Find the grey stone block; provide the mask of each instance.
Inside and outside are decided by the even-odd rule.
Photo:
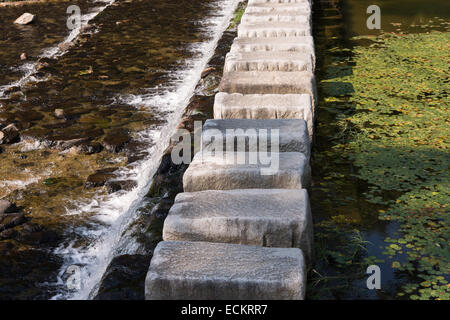
[[[276,4],[272,3],[249,3],[244,13],[275,13],[294,12],[298,14],[309,15],[311,14],[311,5],[307,2],[302,2],[298,3],[280,3]]]
[[[154,252],[146,279],[145,288],[145,295],[147,300],[266,300],[297,300],[304,299],[306,276],[305,264],[301,250],[294,248],[288,249],[201,242],[169,242],[160,242]]]
[[[263,52],[232,52],[227,55],[224,68],[225,72],[238,71],[282,71],[286,72],[299,71],[314,71],[314,64],[312,55],[298,52],[276,52],[267,51]]]
[[[314,111],[311,96],[307,94],[287,94],[283,95],[271,94],[254,94],[244,95],[237,93],[230,94],[221,92],[215,95],[214,112],[214,119],[303,119],[307,122],[310,139],[312,139],[313,133],[313,127]]]
[[[240,190],[216,191],[207,191],[179,194],[164,223],[163,237],[164,241],[198,241],[228,243],[286,248],[295,247],[302,249],[307,265],[312,261],[313,239],[313,225],[308,194],[306,190],[264,189],[242,189]]]
[[[311,0],[249,0],[248,3],[249,5],[266,3],[267,4],[271,4],[275,5],[280,4],[303,4],[301,3],[311,4]]]
[[[316,103],[316,88],[315,77],[313,73],[307,71],[291,72],[284,72],[276,71],[270,72],[248,71],[235,71],[233,72],[225,72],[223,77],[219,86],[219,92],[249,94],[308,94],[311,96],[314,106]]]
[[[238,28],[238,37],[241,38],[252,38],[256,37],[260,38],[273,37],[289,37],[310,36],[312,31],[310,25],[306,24],[294,23],[267,23],[245,24],[241,23]]]
[[[305,120],[299,119],[269,119],[265,120],[249,119],[220,119],[218,120],[207,120],[203,127],[202,142],[203,150],[208,148],[220,151],[246,151],[257,152],[261,143],[266,143],[269,150],[273,150],[271,143],[274,140],[277,145],[276,150],[280,152],[298,152],[303,153],[309,160],[311,151],[310,140],[307,125]],[[226,145],[232,142],[229,150]],[[276,133],[276,137],[271,136]]]
[[[208,190],[259,189],[269,189],[273,188],[286,189],[300,189],[308,187],[311,179],[311,171],[308,160],[304,154],[295,152],[284,152],[278,153],[270,152],[266,155],[269,157],[264,165],[261,156],[267,153],[250,152],[246,153],[242,152],[227,152],[215,154],[205,151],[196,153],[192,162],[183,177],[184,192],[191,192]]]

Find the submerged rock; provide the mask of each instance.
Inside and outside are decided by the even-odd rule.
[[[26,53],[25,52],[21,54],[20,57],[21,60],[27,60],[28,57]]]
[[[205,78],[206,77],[214,71],[217,69],[213,67],[209,67],[207,68],[202,71],[201,78]]]
[[[57,232],[50,230],[42,230],[44,231],[39,231],[30,233],[24,236],[22,240],[26,243],[34,245],[39,245],[44,244],[49,245],[55,244],[60,238],[59,234]]]
[[[66,51],[75,45],[73,42],[69,41],[70,42],[64,42],[59,44],[58,47],[61,51]]]
[[[99,143],[85,143],[78,145],[76,148],[76,152],[80,154],[84,154],[89,155],[97,153],[99,153],[103,150],[103,146]]]
[[[56,61],[56,59],[55,58],[45,57],[41,57],[38,59],[38,63],[44,64],[48,64]]]
[[[58,274],[60,268],[63,262],[62,258],[59,257],[47,250],[32,249],[16,250],[9,244],[0,245],[0,252],[4,251],[7,253],[0,258],[0,300],[38,300],[49,299],[56,294],[56,289],[42,290],[42,284],[48,282],[54,282]]]
[[[31,23],[35,21],[36,20],[36,16],[30,13],[24,13],[18,18],[14,21],[15,24],[26,25]]]
[[[14,113],[16,120],[17,121],[18,121],[22,127],[26,124],[24,123],[29,123],[41,120],[45,117],[44,116],[41,112],[34,110],[27,110],[25,111],[19,111]]]
[[[64,119],[65,116],[64,111],[63,109],[55,109],[54,112],[55,117],[59,119]]]
[[[58,130],[54,133],[49,135],[47,139],[53,143],[60,143],[78,139],[82,142],[85,141],[89,141],[98,138],[104,134],[103,129],[99,128],[95,128],[77,129],[69,127],[63,130]]]
[[[1,216],[0,217],[0,231],[1,231],[15,227],[26,222],[26,219],[23,213],[15,213],[11,214],[5,214]]]
[[[35,223],[25,223],[23,226],[23,231],[26,233],[33,233],[42,231],[42,227],[39,225]]]
[[[197,93],[201,95],[208,96],[212,96],[219,91],[218,90],[217,88],[221,80],[221,77],[214,74],[212,73],[215,71],[210,71],[210,73],[201,79],[199,85],[196,89]]]
[[[0,242],[0,255],[5,255],[9,253],[14,247],[14,245],[12,243],[8,242]]]
[[[18,233],[16,230],[12,229],[7,229],[1,232],[0,233],[0,240],[5,240],[12,239],[16,237]]]
[[[87,138],[78,138],[80,139],[76,139],[66,140],[67,141],[62,140],[52,141],[50,145],[50,147],[60,150],[66,150],[80,145],[89,141],[89,139]]]
[[[9,88],[4,91],[4,94],[7,95],[21,91],[21,88],[18,86],[13,86]]]
[[[145,149],[145,147],[142,141],[134,140],[133,140],[128,143],[124,149],[125,154],[126,154],[128,159],[127,161],[129,164],[143,159],[148,155],[148,153]]]
[[[15,125],[14,124],[10,124],[4,128],[0,131],[0,144],[9,144],[17,142],[20,140],[20,136],[19,131]]]

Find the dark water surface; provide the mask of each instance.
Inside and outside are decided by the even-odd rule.
[[[26,63],[34,60],[43,53],[44,49],[59,45],[69,33],[66,23],[68,16],[66,12],[67,8],[72,3],[62,2],[54,2],[35,4],[29,4],[17,6],[7,6],[0,9],[0,23],[1,27],[0,38],[0,86],[8,84],[21,78],[22,74],[20,67]],[[31,25],[20,25],[12,23],[25,12],[29,12],[34,14],[39,18]],[[83,13],[89,12],[92,7],[101,6],[100,1],[95,4],[87,0],[72,2],[79,6]],[[20,55],[25,52],[28,57],[29,61],[20,61]]]
[[[371,41],[352,39],[359,36],[378,35],[384,32],[394,32],[418,33],[446,29],[450,13],[448,1],[435,0],[431,1],[415,0],[396,1],[346,0],[324,1],[315,1],[314,30],[317,58],[316,76],[318,80],[319,102],[313,158],[313,185],[311,195],[312,211],[314,215],[315,225],[317,264],[309,275],[308,299],[393,299],[406,279],[391,267],[393,261],[382,254],[386,245],[384,239],[389,236],[395,237],[398,227],[395,223],[382,222],[378,218],[378,211],[386,208],[368,202],[364,194],[370,187],[366,182],[355,178],[357,169],[345,154],[337,154],[332,151],[333,147],[345,142],[342,128],[336,120],[336,115],[344,110],[346,104],[340,106],[340,102],[332,103],[333,93],[352,95],[353,88],[343,83],[321,83],[321,81],[336,78],[339,74],[352,72],[353,47],[360,45],[368,45]],[[372,263],[380,266],[382,273],[382,290],[367,290],[365,268]],[[381,7],[381,30],[368,30],[366,24],[367,17],[366,10],[373,3]],[[363,262],[368,256],[378,260],[370,262]],[[395,199],[395,194],[386,194],[385,197]],[[353,264],[346,266],[346,260],[353,260]]]

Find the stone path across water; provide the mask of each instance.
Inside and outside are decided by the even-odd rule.
[[[183,179],[185,192],[179,195],[165,222],[162,242],[156,247],[146,280],[146,299],[161,299],[305,299],[306,268],[313,260],[313,242],[312,219],[307,189],[311,175],[309,163],[313,133],[314,109],[317,100],[314,73],[315,57],[311,23],[311,0],[250,0],[230,53],[226,59],[223,78],[215,101],[214,112],[215,119],[206,122],[203,134],[203,150],[196,154]],[[220,135],[225,140],[212,144]],[[241,148],[235,145],[241,141]]]

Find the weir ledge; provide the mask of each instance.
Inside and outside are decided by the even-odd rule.
[[[238,30],[238,35],[225,62],[224,73],[214,105],[214,118],[206,122],[202,138],[202,150],[196,154],[183,179],[184,193],[179,194],[164,224],[162,242],[158,244],[151,261],[145,284],[145,294],[147,300],[207,300],[236,299],[265,300],[301,300],[305,298],[306,273],[314,258],[312,217],[307,189],[310,181],[310,156],[317,91],[314,74],[315,55],[312,35],[311,0],[249,0]],[[266,171],[268,159],[276,162],[276,167]],[[232,141],[231,151],[227,141]]]

